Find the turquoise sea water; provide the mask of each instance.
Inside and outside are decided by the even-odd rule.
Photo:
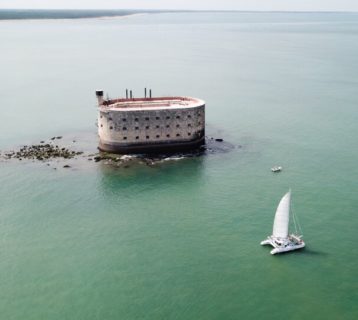
[[[71,162],[72,169],[62,169],[63,163],[54,161],[49,164],[1,160],[0,165],[0,319],[356,319],[358,315],[357,229],[358,85],[358,14],[222,13],[164,13],[121,18],[72,20],[4,21],[0,23],[1,116],[0,143],[1,152],[61,134],[79,149],[94,151],[97,143],[94,89],[102,88],[112,97],[123,95],[125,88],[133,88],[135,96],[141,95],[144,87],[152,88],[154,94],[189,95],[205,99],[207,104],[207,134],[221,137],[236,146],[231,152],[211,154],[206,156],[158,163],[153,166],[131,165],[127,168],[114,168],[103,163],[95,164],[81,158]],[[271,232],[274,213],[279,199],[292,187],[294,211],[299,217],[307,246],[305,250],[280,256],[270,256],[269,248],[258,245]],[[270,172],[270,167],[278,164],[285,170],[276,176]]]

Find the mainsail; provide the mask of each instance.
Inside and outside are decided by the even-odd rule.
[[[273,228],[273,237],[280,238],[287,238],[288,236],[289,221],[290,205],[291,195],[291,191],[290,191],[284,195],[279,204],[276,211],[274,223]]]

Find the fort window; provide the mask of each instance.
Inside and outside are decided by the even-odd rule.
[[[166,124],[166,128],[169,128],[171,126],[167,125]]]
[[[178,137],[181,135],[178,133],[175,135]]]
[[[161,135],[156,135],[156,138],[159,138],[160,136]]]
[[[180,125],[178,124],[175,126],[178,128],[180,128]]]
[[[199,120],[198,125],[201,125],[201,122]]]
[[[146,139],[149,139],[149,136],[146,136]]]
[[[126,130],[128,129],[125,127],[123,127],[124,132]]]
[[[180,119],[180,116],[176,116],[176,119]]]
[[[159,128],[161,126],[157,125],[156,124],[156,128]]]
[[[127,137],[123,137],[123,140],[127,140]]]
[[[126,119],[124,118],[121,120],[124,122],[126,122]]]
[[[109,119],[109,121],[112,121],[113,120],[110,116]]]
[[[148,121],[149,121],[149,117],[146,117],[145,120]]]
[[[166,118],[167,120],[171,118],[169,117],[168,115]]]
[[[102,114],[100,117],[101,118],[103,118]]]
[[[151,127],[147,126],[144,128],[148,129]]]
[[[188,132],[188,136],[191,136],[191,134],[192,133]]]
[[[156,117],[156,120],[160,120],[160,117]]]
[[[138,140],[139,138],[139,136],[135,136],[137,137],[134,139]]]
[[[188,127],[191,127],[191,124],[189,122]]]
[[[103,124],[101,124],[100,127],[103,127]]]
[[[135,127],[135,130],[139,130],[139,127]]]
[[[188,118],[191,119],[191,115],[188,115]]]
[[[138,118],[135,118],[135,121],[138,121]]]
[[[169,138],[170,136],[170,134],[168,134],[165,136]]]
[[[114,129],[113,128],[113,126],[110,126],[110,130]]]

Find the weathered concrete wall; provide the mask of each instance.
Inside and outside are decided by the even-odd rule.
[[[163,110],[108,110],[100,110],[98,121],[98,130],[100,138],[100,148],[107,150],[106,145],[113,146],[119,153],[122,146],[125,150],[132,146],[140,151],[140,146],[145,147],[165,144],[178,145],[202,140],[205,136],[205,104],[196,107],[180,108],[174,108],[170,107]]]

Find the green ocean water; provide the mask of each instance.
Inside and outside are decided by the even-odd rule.
[[[131,165],[127,168],[114,168],[104,163],[92,163],[84,159],[72,160],[70,169],[63,169],[63,162],[42,163],[16,160],[0,162],[0,319],[356,319],[358,315],[357,229],[358,87],[358,14],[278,13],[162,13],[121,18],[72,20],[0,21],[1,118],[0,147],[2,152],[58,135],[66,137],[65,143],[92,152],[96,147],[96,114],[94,89],[102,88],[112,97],[123,95],[125,88],[133,89],[135,97],[142,95],[143,87],[152,88],[154,95],[189,95],[206,100],[207,135],[223,138],[235,147],[229,152],[157,163],[153,166]],[[269,248],[258,245],[271,232],[274,213],[279,200],[288,189],[292,189],[294,210],[299,217],[307,247],[291,254],[271,257]],[[269,168],[278,164],[284,167],[282,174],[272,174]]]

